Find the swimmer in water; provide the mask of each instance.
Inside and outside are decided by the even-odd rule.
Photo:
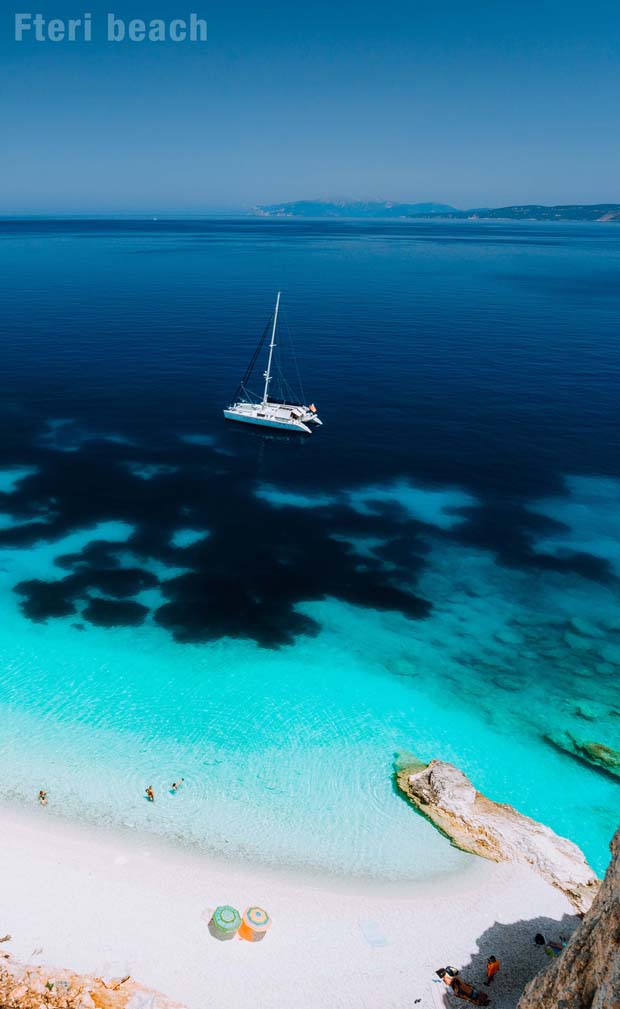
[[[155,798],[153,789],[151,785],[149,785],[146,789],[145,791],[148,801],[153,802],[155,801]]]
[[[176,793],[184,781],[184,777],[181,777],[178,782],[174,782],[171,786],[170,790],[172,793]]]

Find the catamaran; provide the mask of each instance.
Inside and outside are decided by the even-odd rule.
[[[272,398],[269,393],[272,379],[272,369],[279,310],[280,306],[281,292],[278,292],[272,320],[266,329],[252,358],[236,394],[236,401],[223,411],[225,419],[256,425],[307,434],[312,434],[312,426],[320,426],[322,422],[313,403],[308,406],[283,399]],[[263,375],[265,382],[261,399],[249,392],[247,385],[266,338],[269,328],[271,328],[267,368]]]

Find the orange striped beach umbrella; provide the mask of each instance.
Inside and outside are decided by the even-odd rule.
[[[246,908],[242,916],[242,923],[238,933],[244,939],[254,942],[262,940],[271,925],[271,919],[268,913],[257,905]]]

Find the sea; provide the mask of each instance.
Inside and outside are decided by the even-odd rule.
[[[509,803],[576,842],[601,873],[620,810],[620,678],[620,228],[615,224],[223,220],[0,220],[0,799],[35,806],[39,789],[48,791],[48,815],[150,833],[219,856],[356,879],[413,880],[462,871],[471,861],[404,801],[394,786],[394,766],[411,759],[454,761],[488,797]],[[324,425],[309,437],[250,428],[222,418],[269,321],[278,289],[283,293],[276,370],[315,404]],[[265,362],[260,355],[252,380],[260,391]]]

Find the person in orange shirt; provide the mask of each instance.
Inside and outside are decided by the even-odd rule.
[[[500,961],[494,956],[489,956],[487,960],[487,979],[484,984],[489,987],[500,968]]]

